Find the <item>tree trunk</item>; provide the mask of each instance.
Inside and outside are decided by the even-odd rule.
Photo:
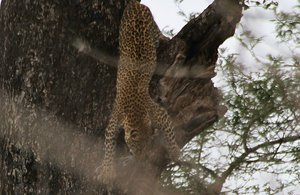
[[[96,194],[105,189],[94,180],[96,167],[100,165],[103,151],[103,136],[110,114],[115,94],[115,89],[118,53],[118,29],[122,13],[128,1],[124,0],[115,1],[47,0],[34,1],[2,0],[0,14],[0,87],[0,184],[1,194]],[[151,82],[150,91],[152,98],[167,109],[176,127],[177,142],[182,147],[194,137],[222,117],[226,109],[219,105],[220,95],[210,79],[215,75],[214,71],[219,45],[234,34],[235,28],[241,17],[242,8],[236,0],[215,0],[202,14],[191,20],[173,39],[161,38],[158,50],[158,66],[157,71]],[[116,186],[115,194],[126,193],[131,194],[138,193],[133,189],[154,190],[167,194],[159,186],[149,189],[140,181],[145,180],[153,184],[169,162],[160,143],[159,139],[155,139],[157,155],[150,168],[127,158],[128,154],[122,132],[118,140],[118,168],[120,172]],[[96,53],[88,48],[81,48],[76,45],[78,40],[85,40],[92,48],[96,48]]]

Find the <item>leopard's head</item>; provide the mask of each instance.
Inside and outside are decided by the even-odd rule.
[[[146,118],[139,121],[136,121],[136,123],[129,123],[125,121],[124,127],[125,131],[125,140],[130,151],[133,155],[134,156],[139,159],[145,159],[147,155],[147,151],[148,151],[150,145],[153,132],[150,121]]]

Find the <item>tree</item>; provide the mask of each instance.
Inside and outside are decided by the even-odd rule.
[[[163,175],[164,184],[193,194],[205,193],[211,186],[216,193],[225,192],[235,194],[273,194],[283,192],[289,194],[297,194],[299,186],[299,145],[300,141],[299,126],[300,111],[299,102],[300,98],[299,77],[300,70],[299,61],[299,10],[299,2],[291,12],[278,11],[276,4],[270,7],[266,7],[274,12],[277,38],[279,42],[288,46],[290,53],[283,53],[276,56],[269,54],[264,58],[259,58],[255,52],[255,48],[263,39],[256,38],[251,31],[241,32],[237,37],[243,47],[252,54],[255,61],[263,67],[257,72],[248,72],[243,63],[237,61],[238,54],[226,54],[224,49],[220,49],[219,61],[218,66],[225,82],[223,89],[224,95],[224,102],[228,108],[226,116],[211,128],[204,131],[190,142],[185,149],[185,158],[188,163],[171,165]],[[271,182],[259,182],[255,181],[260,173],[269,174]]]
[[[52,1],[47,0],[33,1],[2,0],[0,26],[1,55],[0,68],[1,96],[0,100],[1,162],[1,189],[3,194],[19,193],[38,194],[56,194],[60,193],[79,194],[97,194],[104,186],[99,186],[93,179],[95,169],[100,164],[103,151],[103,132],[107,123],[115,93],[115,84],[118,53],[118,28],[122,13],[128,1],[78,1],[74,0]],[[153,98],[167,109],[176,126],[177,142],[182,147],[201,133],[202,140],[213,140],[213,135],[204,130],[213,125],[225,112],[224,106],[219,105],[221,97],[219,92],[213,85],[211,78],[215,75],[214,70],[218,55],[218,47],[229,37],[233,35],[237,24],[242,15],[243,2],[236,0],[215,0],[204,12],[189,21],[173,39],[162,38],[158,50],[158,65],[157,74],[153,79],[150,89]],[[115,194],[122,194],[126,189],[130,194],[137,187],[143,190],[150,190],[140,180],[144,179],[137,162],[123,163],[122,156],[129,156],[121,135],[118,141],[120,160],[120,183],[115,190]],[[216,193],[220,192],[224,182],[230,174],[215,175],[208,167],[202,167],[216,180],[195,183],[200,193],[206,193],[203,189]],[[145,173],[147,181],[153,184],[169,163],[157,139],[158,157],[151,170]],[[91,58],[96,55],[86,47],[79,51],[74,47],[78,38],[87,42],[101,54],[101,61]],[[234,102],[228,102],[229,106],[241,108],[248,105],[232,93],[226,95],[233,98]],[[236,124],[247,140],[252,139],[245,129]],[[264,92],[269,88],[256,89],[256,85],[252,85],[253,95],[258,91]],[[245,152],[251,154],[255,153],[254,148],[246,145]],[[241,167],[238,159],[244,160],[238,157],[234,170]],[[160,189],[159,185],[153,189],[168,193],[167,189]],[[263,117],[268,117],[270,113],[260,113]],[[236,89],[241,90],[243,86],[251,87],[244,84]],[[224,122],[229,129],[231,122]],[[135,164],[136,169],[128,168]],[[240,113],[231,117],[240,117]],[[262,85],[268,81],[263,79]]]

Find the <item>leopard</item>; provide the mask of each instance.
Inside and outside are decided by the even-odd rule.
[[[155,21],[149,8],[136,0],[130,0],[124,10],[119,29],[119,50],[120,54],[117,73],[116,91],[116,95],[108,124],[105,131],[105,151],[98,178],[102,183],[107,185],[112,183],[116,176],[116,172],[114,164],[114,158],[116,147],[116,141],[120,128],[124,129],[125,135],[124,139],[131,154],[138,160],[145,160],[150,146],[151,137],[154,133],[153,129],[157,129],[162,133],[169,159],[176,162],[180,156],[180,148],[176,142],[173,124],[166,110],[158,104],[150,97],[149,88],[150,82],[156,68],[157,58],[156,50],[159,44],[159,37],[162,35]]]

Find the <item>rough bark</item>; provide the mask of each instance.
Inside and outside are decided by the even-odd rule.
[[[95,169],[100,164],[103,151],[103,137],[105,128],[109,118],[112,104],[115,94],[115,87],[118,53],[118,27],[127,0],[112,1],[48,0],[33,1],[35,0],[2,0],[0,14],[0,88],[0,184],[1,194],[97,194],[104,187],[99,185],[93,179]],[[215,75],[214,71],[219,45],[234,33],[235,28],[241,17],[242,9],[237,0],[216,0],[201,14],[192,20],[172,39],[161,39],[158,51],[158,68],[150,87],[151,96],[167,109],[176,126],[177,142],[182,147],[202,131],[218,120],[224,113],[226,109],[219,105],[220,95],[210,79]],[[127,164],[122,163],[123,156],[128,155],[121,132],[118,141],[120,162],[118,167],[121,171],[117,193],[126,191],[131,194],[137,185],[141,185],[140,189],[147,190],[143,182],[133,183],[146,178],[153,185],[168,162],[159,139],[155,140],[156,146],[154,150],[157,156],[147,173],[145,166],[131,160],[126,160]],[[93,47],[98,49],[102,62],[75,48],[73,43],[78,38],[86,40]],[[152,189],[163,191],[157,183]]]

